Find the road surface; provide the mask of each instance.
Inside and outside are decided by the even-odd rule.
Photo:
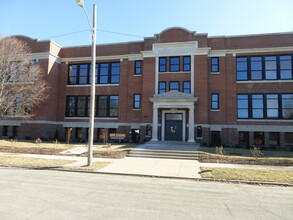
[[[6,168],[0,168],[0,219],[6,220],[15,219],[37,220],[56,219],[102,219],[125,219],[129,220],[160,219],[223,219],[227,220],[232,219],[266,219],[293,219],[293,190],[289,187],[280,187],[256,186],[236,184],[200,182],[181,180],[123,176],[47,170],[37,170]]]

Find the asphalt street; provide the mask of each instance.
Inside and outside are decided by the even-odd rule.
[[[291,187],[262,186],[253,185],[201,182],[183,180],[137,177],[60,171],[6,168],[0,168],[0,219],[6,220],[15,219],[43,219],[114,219],[140,220],[147,219],[226,219],[267,219],[292,219],[293,201],[293,191]]]

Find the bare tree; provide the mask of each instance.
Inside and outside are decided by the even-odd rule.
[[[46,98],[45,93],[47,89],[47,86],[41,75],[41,69],[35,60],[30,59],[30,49],[24,42],[12,37],[7,38],[0,38],[0,118],[9,117],[28,118],[33,116],[33,108],[42,102]]]

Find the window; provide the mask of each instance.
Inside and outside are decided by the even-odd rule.
[[[249,146],[249,132],[239,132],[239,145],[242,146]]]
[[[8,126],[3,126],[3,136],[8,136]]]
[[[167,70],[167,58],[165,57],[160,57],[159,60],[159,72],[166,72]]]
[[[282,94],[281,99],[282,97],[282,115],[284,119],[293,119],[293,94]]]
[[[74,117],[76,114],[76,110],[75,112],[76,106],[76,97],[74,96],[67,96],[66,105],[66,111],[65,115],[68,117]]]
[[[120,63],[103,63],[99,64],[96,64],[96,83],[99,84],[115,84],[119,83],[120,79]],[[72,64],[74,65],[69,65],[68,82],[69,85],[79,85],[90,84],[91,76],[91,65],[89,64]]]
[[[217,146],[221,146],[221,138],[220,131],[211,131],[211,144]]]
[[[238,111],[237,112],[238,118],[242,119],[247,118],[249,118],[249,104],[248,95],[244,94],[240,94],[242,95],[237,95],[237,107]]]
[[[83,138],[83,128],[75,128],[75,139],[80,140]]]
[[[202,138],[202,126],[197,126],[196,130],[196,134],[197,138]]]
[[[285,143],[286,148],[287,147],[291,147],[292,149],[293,145],[293,133],[285,133],[285,138],[284,136],[285,141],[284,139]]]
[[[272,80],[277,79],[277,57],[275,56],[266,56],[265,59],[265,79]]]
[[[139,94],[134,94],[133,97],[133,109],[140,109],[140,107],[141,95]]]
[[[237,80],[241,81],[244,80],[248,80],[248,65],[247,58],[245,57],[237,57],[236,60],[237,77]]]
[[[267,94],[266,97],[266,104],[267,110],[266,112],[267,118],[279,118],[279,108],[278,95],[276,94]]]
[[[292,56],[288,55],[284,56],[280,56],[280,78],[283,79],[292,79]]]
[[[264,118],[264,108],[263,95],[261,94],[255,94],[253,95],[252,96],[252,118]]]
[[[159,89],[158,93],[161,94],[166,92],[166,82],[161,82],[163,81],[159,82]]]
[[[277,132],[270,132],[269,135],[269,145],[271,146],[275,146],[279,145],[279,133]]]
[[[107,96],[101,95],[103,96],[97,96],[97,107],[96,111],[97,111],[96,113],[97,117],[106,117],[107,115],[107,109],[108,103]]]
[[[86,65],[79,65],[79,71],[78,80],[79,84],[88,84],[89,68],[90,70],[89,65],[85,64]]]
[[[253,80],[279,80],[277,79],[286,80],[293,80],[292,73],[292,54],[288,55],[263,56],[243,57],[236,57],[236,65],[237,79],[238,81]]]
[[[180,70],[180,57],[170,57],[170,72],[179,72]]]
[[[85,117],[89,115],[88,113],[88,109],[87,105],[89,104],[88,98],[90,97],[88,96],[79,96],[75,97],[77,98],[77,105],[76,107],[77,111],[76,116],[79,117]]]
[[[187,82],[183,82],[183,93],[190,94],[191,92],[191,86],[190,81],[185,81]]]
[[[211,72],[219,72],[219,58],[217,57],[212,57],[211,60]]]
[[[183,58],[183,71],[190,71],[191,69],[191,57],[190,56],[186,56],[184,57]]]
[[[135,69],[134,74],[137,75],[141,75],[142,73],[142,61],[141,60],[137,60],[136,62],[135,60]]]
[[[251,74],[251,80],[261,80],[262,78],[262,57],[251,57],[250,62],[251,60],[250,64]]]
[[[116,96],[109,96],[110,103],[109,104],[109,117],[118,117],[119,101],[119,97],[115,95]]]
[[[218,93],[215,93],[211,94],[211,109],[219,109],[219,94]]]
[[[238,118],[241,119],[247,118],[260,119],[293,119],[293,94],[237,94],[237,104]]]
[[[263,146],[264,144],[264,132],[254,132],[254,145],[261,146],[259,145]]]
[[[178,81],[174,82],[170,82],[169,87],[169,91],[178,91],[179,93],[180,89],[180,85]]]
[[[90,96],[67,96],[65,117],[88,117],[89,115],[90,101]],[[95,109],[95,116],[100,117],[117,117],[118,115],[118,104],[119,100],[118,96],[114,95],[106,96],[107,95],[102,95],[100,96],[96,96],[95,99],[96,99],[95,104],[96,104]]]
[[[98,66],[98,78],[97,83],[100,84],[115,84],[119,83],[120,79],[120,63],[100,63],[102,64],[97,64]]]
[[[77,81],[77,75],[78,69],[78,65],[69,65],[69,71],[68,80],[68,84],[72,85],[77,84],[78,84]]]

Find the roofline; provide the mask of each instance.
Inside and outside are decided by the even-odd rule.
[[[209,38],[230,38],[245,37],[250,37],[265,36],[276,35],[280,35],[293,34],[293,31],[289,31],[291,32],[283,32],[267,33],[254,34],[240,35],[223,35],[213,36],[209,36]]]

